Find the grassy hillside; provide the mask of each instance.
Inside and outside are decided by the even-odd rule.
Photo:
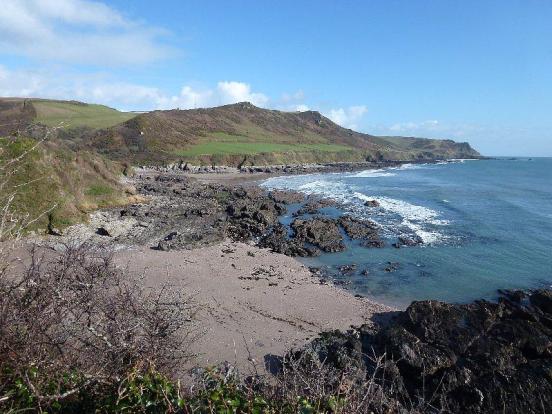
[[[32,100],[31,102],[36,111],[36,116],[35,121],[48,126],[56,126],[62,123],[67,127],[107,128],[124,122],[134,117],[135,113],[121,112],[103,105],[92,104],[88,104],[77,102],[68,102],[41,100]]]
[[[285,112],[258,108],[247,102],[207,109],[156,111],[140,115],[124,123],[97,133],[88,141],[89,146],[115,159],[126,159],[136,163],[159,163],[181,159],[202,164],[221,164],[236,165],[245,162],[252,164],[334,161],[353,161],[386,159],[407,160],[474,157],[480,155],[466,143],[458,144],[452,141],[393,137],[377,137],[343,128],[317,112]]]
[[[39,124],[51,127],[62,125],[65,130],[76,129],[94,129],[109,128],[134,118],[136,114],[128,112],[122,112],[103,105],[89,104],[76,101],[62,101],[39,99],[7,98],[0,98],[0,136],[11,134],[18,130],[20,131],[34,124]]]
[[[99,152],[112,159],[136,163],[162,163],[179,160],[183,160],[198,164],[220,164],[233,165],[378,160],[422,160],[440,158],[463,158],[480,156],[466,143],[458,143],[448,140],[394,137],[378,137],[342,128],[316,111],[296,112],[285,112],[259,108],[247,102],[206,109],[155,111],[138,115],[121,112],[105,106],[89,104],[73,101],[57,101],[37,99],[5,98],[0,100],[0,136],[27,133],[39,139],[43,131],[39,126],[57,126],[63,123],[63,129],[58,132],[58,137],[74,150],[84,148],[90,151]]]
[[[121,164],[107,160],[95,153],[86,151],[74,152],[59,142],[52,141],[43,143],[23,157],[16,167],[7,171],[0,168],[0,181],[8,181],[0,197],[2,202],[11,194],[16,194],[11,210],[30,219],[39,218],[28,230],[45,230],[50,222],[53,227],[61,228],[86,219],[87,213],[99,207],[106,207],[127,203],[129,199],[119,180],[123,168]],[[0,138],[0,167],[34,147],[37,141],[29,138],[16,137]],[[50,214],[43,213],[53,208]]]

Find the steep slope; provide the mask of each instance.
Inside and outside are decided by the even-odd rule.
[[[92,132],[97,126],[108,127],[129,119],[130,115],[106,107],[81,103],[15,98],[0,98],[0,205],[14,195],[11,205],[12,212],[27,218],[31,223],[27,230],[45,230],[48,225],[58,228],[86,219],[88,212],[96,208],[123,204],[130,200],[119,177],[126,168],[123,164],[106,158],[94,151],[81,150],[77,138]],[[21,156],[21,160],[7,168],[2,168],[11,160]],[[62,121],[65,127],[56,131],[46,126],[58,126]],[[46,135],[48,139],[36,146]]]
[[[459,144],[449,140],[390,137],[378,137],[342,128],[316,111],[296,112],[285,112],[259,108],[247,102],[206,109],[157,111],[142,114],[122,124],[97,133],[88,140],[88,145],[116,159],[128,159],[135,163],[146,162],[162,162],[179,159],[205,164],[222,164],[235,165],[245,162],[257,164],[327,161],[357,161],[371,159],[413,160],[422,159],[479,157],[478,153],[466,143]]]
[[[87,213],[99,207],[106,207],[124,204],[132,200],[126,192],[119,178],[126,167],[120,163],[108,160],[94,152],[82,151],[74,152],[58,140],[46,141],[37,145],[37,141],[31,138],[19,137],[0,137],[0,181],[3,185],[0,194],[0,205],[4,205],[8,198],[14,195],[11,205],[11,211],[32,222],[28,230],[45,230],[48,225],[59,228],[87,219]],[[21,157],[16,163],[4,168],[9,161]]]
[[[36,117],[36,110],[28,101],[17,98],[0,98],[0,136],[11,135],[28,127]]]

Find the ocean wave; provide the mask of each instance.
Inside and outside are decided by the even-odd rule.
[[[305,176],[285,177],[274,177],[265,181],[261,186],[271,189],[275,188],[293,190],[301,192],[308,195],[315,195],[327,198],[332,198],[347,205],[351,200],[351,186],[338,181],[328,180],[320,176]]]
[[[388,177],[395,176],[396,174],[388,171],[388,169],[377,169],[373,170],[365,170],[355,174],[349,175],[348,178],[369,178],[384,177]]]
[[[357,186],[326,178],[322,175],[313,176],[277,177],[269,179],[262,184],[266,187],[295,190],[306,194],[319,196],[334,199],[342,203],[349,212],[357,216],[374,220],[380,225],[386,234],[392,237],[403,234],[415,234],[421,238],[425,244],[433,244],[444,241],[448,238],[439,228],[448,225],[449,221],[443,219],[438,211],[401,200],[388,197],[367,195],[361,192]],[[363,204],[369,200],[377,200],[380,207],[367,209]],[[382,170],[368,170],[372,172]]]
[[[447,225],[450,223],[446,220],[439,219],[440,213],[429,208],[409,203],[402,200],[385,197],[375,197],[369,196],[355,191],[354,196],[363,201],[376,200],[384,210],[391,211],[398,214],[405,219],[416,221],[421,221],[435,225]]]

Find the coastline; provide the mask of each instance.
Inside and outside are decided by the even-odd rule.
[[[269,370],[271,356],[282,355],[293,349],[299,349],[323,332],[338,330],[343,332],[361,325],[376,327],[387,320],[398,309],[352,293],[321,278],[295,258],[257,246],[254,240],[231,240],[226,237],[206,235],[207,227],[204,222],[195,220],[196,215],[211,214],[210,197],[201,192],[211,189],[215,194],[222,189],[244,188],[253,193],[267,194],[257,185],[261,180],[283,174],[262,172],[248,173],[233,172],[219,173],[189,174],[178,171],[162,172],[142,170],[124,184],[136,185],[138,194],[145,199],[145,203],[130,206],[126,209],[109,209],[93,212],[88,223],[73,226],[65,230],[63,236],[50,236],[37,242],[59,251],[63,249],[63,243],[92,243],[113,249],[115,263],[132,277],[142,277],[146,286],[160,288],[164,283],[191,293],[198,310],[195,330],[200,335],[190,351],[196,355],[193,366],[212,366],[227,361],[242,370]],[[160,218],[158,222],[168,222],[166,229],[184,225],[189,233],[202,232],[201,236],[187,238],[178,247],[160,248],[157,243],[168,233],[157,221],[145,224],[146,216],[162,217],[168,209],[173,209],[174,218]],[[189,207],[178,192],[185,193],[184,199],[194,199]],[[185,190],[178,189],[184,182],[191,187]],[[189,241],[197,238],[202,239],[196,244]],[[137,217],[133,216],[137,210],[143,210]],[[207,226],[216,226],[217,220]]]
[[[89,223],[70,228],[62,235],[40,240],[55,250],[63,251],[62,242],[86,242],[114,248],[113,262],[124,274],[138,278],[144,287],[176,289],[193,300],[184,302],[196,312],[189,320],[193,340],[186,350],[193,358],[176,369],[175,376],[187,386],[207,370],[217,367],[225,372],[236,372],[244,378],[260,378],[264,381],[277,381],[282,356],[300,358],[304,355],[334,369],[341,369],[340,358],[344,357],[365,374],[374,368],[370,355],[383,362],[382,371],[397,401],[408,401],[426,390],[454,407],[475,407],[477,412],[486,412],[505,405],[542,407],[539,395],[552,395],[545,371],[550,365],[552,294],[550,290],[525,291],[502,290],[497,301],[477,300],[471,303],[457,304],[433,300],[414,301],[405,309],[396,309],[356,295],[322,279],[324,275],[306,267],[293,257],[311,243],[323,252],[340,251],[332,227],[366,242],[378,242],[367,220],[320,217],[322,207],[337,205],[327,198],[315,198],[297,192],[261,189],[255,182],[266,177],[252,174],[244,181],[234,174],[212,174],[206,181],[180,173],[154,173],[134,178],[136,192],[147,202],[93,213]],[[268,236],[278,231],[281,214],[294,213],[299,199],[305,213],[297,215],[291,226],[296,234],[277,239],[270,249],[262,247]],[[305,229],[313,238],[304,239]],[[276,253],[280,247],[286,252]]]

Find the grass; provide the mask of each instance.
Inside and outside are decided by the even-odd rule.
[[[56,126],[62,123],[67,127],[73,128],[77,127],[106,128],[119,124],[133,118],[136,114],[118,111],[103,105],[74,103],[70,102],[46,101],[33,101],[33,105],[36,109],[37,115],[36,121],[44,124],[48,126]]]
[[[30,219],[38,218],[28,230],[44,230],[49,223],[58,228],[62,228],[85,219],[89,211],[99,207],[106,207],[123,204],[127,197],[118,182],[118,176],[122,170],[122,166],[107,160],[96,154],[83,151],[75,152],[58,143],[52,141],[45,142],[22,158],[13,173],[5,177],[0,176],[0,180],[7,179],[7,184],[4,190],[5,194],[0,194],[0,202],[11,193],[16,193],[11,209]],[[15,138],[0,138],[0,166],[35,146],[36,141],[21,137]],[[42,214],[53,209],[50,214]]]
[[[95,185],[91,185],[86,191],[85,194],[91,196],[99,196],[108,195],[113,193],[113,188],[109,186],[101,184],[93,184]]]
[[[311,152],[336,152],[349,151],[352,149],[346,146],[333,144],[289,144],[261,142],[234,142],[212,141],[198,144],[187,149],[174,151],[175,155],[192,157],[202,155],[252,155],[264,153]]]

